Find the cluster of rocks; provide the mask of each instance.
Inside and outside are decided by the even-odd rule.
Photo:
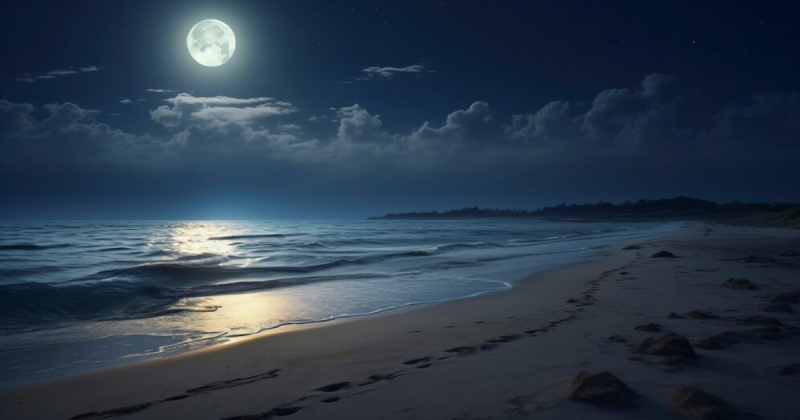
[[[718,350],[740,343],[751,343],[776,340],[786,337],[794,332],[800,335],[800,329],[786,326],[780,319],[771,316],[752,315],[740,317],[724,317],[725,321],[759,327],[738,331],[725,331],[702,339],[690,341],[687,337],[673,333],[647,337],[638,344],[627,345],[628,349],[640,355],[663,356],[661,363],[669,366],[690,361],[698,357],[694,349]],[[634,406],[637,396],[636,392],[619,378],[610,372],[589,373],[581,370],[574,379],[569,390],[569,398],[605,407],[620,409]],[[741,413],[724,400],[692,385],[684,385],[669,393],[667,400],[672,407],[685,417],[698,420],[714,420],[740,418]],[[796,313],[792,305],[800,303],[800,290],[768,296],[768,302],[763,311],[778,313]],[[695,310],[679,314],[672,311],[666,318],[709,320],[720,319],[720,315],[704,310]],[[720,285],[729,289],[746,291],[759,290],[760,286],[746,278],[729,278]],[[775,366],[769,369],[778,375],[792,375],[800,372],[800,362],[782,366]],[[634,326],[634,330],[654,333],[663,331],[665,326],[655,323]],[[742,263],[776,263],[775,258],[751,256],[736,261]],[[679,258],[671,252],[663,250],[650,255],[651,258]],[[616,334],[606,338],[609,342],[628,343],[629,339],[622,335]],[[622,250],[641,250],[641,245],[627,245]],[[781,254],[782,257],[799,255],[793,251]],[[571,299],[575,304],[580,300]]]
[[[638,394],[619,378],[610,372],[591,373],[580,370],[571,385],[567,396],[571,399],[613,409],[625,409],[634,406]],[[737,418],[737,413],[727,402],[716,396],[694,386],[684,385],[670,392],[667,398],[668,403],[678,412],[688,418],[698,420],[719,420]]]

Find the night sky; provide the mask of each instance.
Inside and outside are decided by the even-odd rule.
[[[683,195],[720,201],[799,201],[800,192],[800,1],[387,1],[136,1],[15,2],[3,5],[0,74],[0,218],[11,219],[332,219],[469,206],[529,208],[566,202],[620,201]],[[236,34],[237,49],[230,61],[219,67],[201,67],[187,52],[186,35],[195,23],[208,17],[226,22]]]

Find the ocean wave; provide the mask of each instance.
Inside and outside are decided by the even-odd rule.
[[[70,247],[74,245],[68,244],[56,244],[48,245],[26,244],[16,244],[0,245],[0,251],[11,250],[30,251],[34,251],[50,249]]]
[[[237,240],[248,239],[271,238],[281,238],[293,236],[297,236],[297,234],[256,234],[252,235],[238,235],[226,236],[212,237],[208,240]]]
[[[458,243],[440,246],[436,248],[446,251],[462,249],[477,248],[488,248],[503,247],[503,245],[495,243],[489,242],[477,241],[479,242],[462,243]]]
[[[88,320],[101,321],[131,319],[173,315],[188,312],[212,312],[220,307],[199,302],[191,304],[186,299],[218,295],[259,291],[331,281],[389,277],[389,275],[380,273],[362,273],[325,276],[297,277],[180,287],[168,287],[156,284],[140,284],[129,282],[116,282],[63,286],[56,286],[40,283],[20,283],[0,286],[0,330],[6,333],[29,332],[30,328],[63,322]]]

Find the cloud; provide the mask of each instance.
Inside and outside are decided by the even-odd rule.
[[[74,70],[55,70],[53,71],[47,72],[48,77],[49,76],[63,76],[70,75],[78,73],[78,71]]]
[[[278,130],[282,132],[302,132],[303,128],[300,126],[296,124],[279,124],[278,126]]]
[[[46,163],[60,166],[85,165],[93,165],[123,161],[157,162],[162,160],[165,155],[162,140],[146,135],[140,136],[118,130],[95,120],[101,112],[82,108],[74,103],[49,104],[39,108],[27,103],[17,104],[0,99],[0,151],[0,155],[4,155],[8,159],[5,163],[12,166],[26,166]],[[148,156],[146,161],[140,160],[144,156]]]
[[[371,66],[361,70],[361,75],[354,78],[354,80],[360,81],[361,80],[380,79],[391,80],[395,75],[410,74],[420,75],[426,73],[434,73],[435,71],[425,64],[415,64],[403,67],[391,67]]]
[[[133,101],[129,99],[124,99],[119,102],[122,104],[129,104],[133,103]]]
[[[429,141],[444,142],[454,145],[459,143],[482,142],[493,140],[498,133],[499,125],[495,124],[490,114],[490,109],[488,103],[480,101],[476,101],[465,110],[459,110],[451,113],[447,116],[445,124],[438,128],[433,128],[429,122],[425,122],[422,126],[412,132],[411,139],[417,142],[425,142]]]
[[[684,125],[680,122],[679,109],[684,99],[677,94],[676,81],[673,77],[659,74],[647,75],[638,87],[606,89],[598,93],[587,110],[580,112],[580,107],[564,101],[552,101],[533,114],[519,114],[513,116],[511,124],[506,128],[506,132],[512,139],[526,142],[539,147],[571,147],[575,145],[604,148],[605,150],[644,147],[659,144],[664,145],[681,138]]]
[[[38,80],[49,80],[82,73],[86,73],[99,71],[100,68],[93,66],[87,66],[87,67],[63,69],[61,70],[52,70],[35,76],[30,74],[25,74],[24,77],[17,78],[16,81],[26,83],[34,83]]]
[[[244,98],[235,98],[222,96],[210,97],[195,97],[186,93],[182,93],[173,98],[164,99],[173,106],[161,106],[150,112],[152,119],[166,127],[176,127],[200,123],[211,124],[229,122],[252,124],[268,117],[285,115],[297,112],[297,109],[288,102],[276,101],[272,98],[266,97]]]
[[[195,97],[189,94],[181,93],[176,96],[175,98],[165,99],[165,101],[173,104],[200,104],[212,106],[219,105],[241,105],[262,103],[271,101],[275,98],[266,97],[244,98],[235,98],[223,96],[209,97]]]
[[[380,119],[380,115],[372,115],[364,108],[357,104],[340,108],[336,110],[336,116],[339,120],[339,125],[337,139],[345,143],[355,143],[374,142],[386,137],[381,128],[383,124]]]
[[[169,89],[152,88],[148,88],[150,89],[145,89],[146,92],[157,93],[169,93],[173,91]]]
[[[283,177],[327,185],[341,179],[359,183],[403,182],[410,188],[462,188],[465,184],[490,194],[494,188],[517,188],[521,191],[593,191],[598,188],[645,192],[660,185],[676,189],[706,186],[712,191],[741,191],[742,185],[770,186],[770,191],[798,192],[796,158],[800,153],[796,135],[800,128],[800,93],[759,95],[744,104],[731,104],[704,115],[687,115],[686,99],[676,78],[652,74],[633,86],[605,89],[581,102],[553,100],[526,113],[498,115],[487,102],[478,101],[410,128],[393,129],[384,116],[359,104],[334,108],[322,120],[334,119],[336,125],[310,124],[304,127],[292,122],[312,119],[298,117],[299,110],[290,103],[270,98],[198,97],[180,93],[149,112],[153,123],[165,128],[152,135],[125,132],[101,122],[103,114],[68,103],[37,106],[0,100],[0,163],[8,168],[54,165],[58,162],[88,171],[94,168],[125,168],[146,163],[168,174],[182,168],[215,168],[215,175],[252,182],[265,179],[267,170],[275,180]]]

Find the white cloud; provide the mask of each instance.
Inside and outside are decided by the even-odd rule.
[[[119,102],[122,104],[129,104],[133,103],[133,101],[129,99],[124,99]]]
[[[173,106],[161,106],[150,113],[153,120],[167,127],[176,127],[184,125],[203,123],[210,124],[230,122],[249,124],[257,123],[264,118],[294,113],[298,110],[288,102],[276,101],[268,97],[242,98],[235,98],[223,96],[209,97],[195,97],[189,94],[182,93],[173,98],[164,99]]]
[[[357,104],[337,109],[337,118],[339,118],[338,139],[343,142],[352,143],[373,142],[385,137],[382,131],[382,123],[380,119],[380,115],[372,115],[364,108]]]
[[[219,121],[248,122],[269,116],[284,115],[295,112],[293,108],[278,106],[274,106],[267,104],[261,104],[254,107],[207,107],[191,113],[192,117],[203,120]]]
[[[173,91],[170,89],[151,88],[150,88],[145,90],[146,92],[157,93],[169,93]]]
[[[165,101],[174,104],[182,103],[183,104],[200,104],[212,106],[219,105],[236,105],[253,104],[272,101],[275,98],[265,97],[243,98],[235,98],[223,96],[209,97],[195,97],[189,94],[182,93],[173,98],[165,99]]]

